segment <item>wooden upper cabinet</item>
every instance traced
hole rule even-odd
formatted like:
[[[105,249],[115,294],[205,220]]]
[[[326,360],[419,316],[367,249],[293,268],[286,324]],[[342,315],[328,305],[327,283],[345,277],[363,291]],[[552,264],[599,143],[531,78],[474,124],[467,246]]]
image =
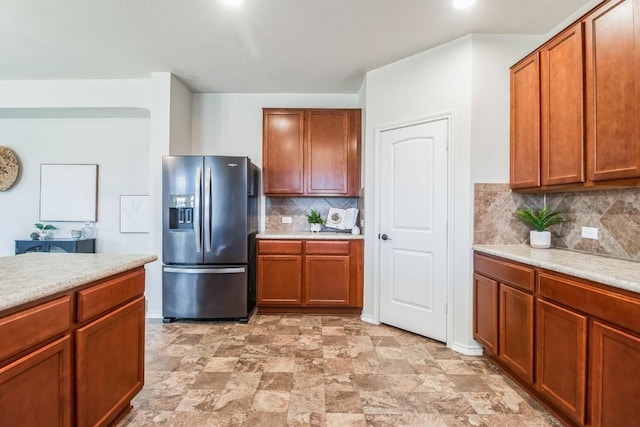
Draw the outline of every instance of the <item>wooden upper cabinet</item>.
[[[586,17],[585,22],[586,48],[586,61],[587,167],[589,180],[596,181],[640,177],[640,93],[640,0],[609,1]]]
[[[349,119],[347,111],[333,110],[314,110],[307,113],[305,170],[306,174],[306,194],[324,194],[328,193],[339,194],[348,194],[349,154],[348,150],[349,146],[348,134],[349,128]]]
[[[263,175],[264,191],[265,195],[294,194],[300,195],[304,193],[303,165],[304,161],[304,110],[273,110],[265,109],[263,113]]]
[[[541,89],[541,182],[542,186],[584,182],[584,169],[583,68],[583,38],[582,23],[578,23],[555,37],[540,49]]]
[[[263,118],[263,153],[264,193],[268,196],[337,196],[358,197],[360,185],[360,156],[361,112],[356,109],[309,109],[303,110],[275,109],[264,109]]]
[[[510,158],[510,184],[512,189],[539,187],[540,183],[540,69],[539,52],[535,52],[511,68],[511,101]]]

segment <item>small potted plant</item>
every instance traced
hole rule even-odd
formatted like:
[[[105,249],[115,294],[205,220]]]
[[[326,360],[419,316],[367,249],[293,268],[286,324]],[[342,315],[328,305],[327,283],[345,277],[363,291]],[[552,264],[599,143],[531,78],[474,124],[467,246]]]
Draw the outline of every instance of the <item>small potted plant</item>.
[[[49,224],[35,223],[34,225],[38,231],[38,235],[39,234],[41,239],[46,239],[49,231],[51,230],[55,230],[57,228],[54,226]]]
[[[313,232],[320,232],[322,228],[322,227],[326,222],[322,217],[319,212],[315,209],[313,209],[307,217],[307,219],[310,224],[310,231]]]
[[[523,208],[517,210],[517,214],[520,220],[533,228],[530,232],[530,246],[533,248],[549,248],[551,245],[551,232],[547,229],[551,226],[567,222],[562,213],[555,211],[550,211],[546,205],[537,212],[530,207],[525,205]],[[559,237],[559,233],[553,232],[556,237]]]

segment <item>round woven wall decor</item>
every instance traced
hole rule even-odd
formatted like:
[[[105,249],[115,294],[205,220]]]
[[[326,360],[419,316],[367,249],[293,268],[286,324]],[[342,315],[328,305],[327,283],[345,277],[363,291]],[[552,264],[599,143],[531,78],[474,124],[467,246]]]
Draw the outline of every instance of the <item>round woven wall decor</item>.
[[[15,154],[7,147],[0,146],[0,191],[4,191],[10,188],[15,182],[18,176],[19,170],[19,165]]]

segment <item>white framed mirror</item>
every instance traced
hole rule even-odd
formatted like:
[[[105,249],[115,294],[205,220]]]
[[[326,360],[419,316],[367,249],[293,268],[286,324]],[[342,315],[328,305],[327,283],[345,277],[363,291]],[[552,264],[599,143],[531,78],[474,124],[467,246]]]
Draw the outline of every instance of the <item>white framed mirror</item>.
[[[40,177],[40,221],[97,221],[97,194],[98,164],[41,164]]]

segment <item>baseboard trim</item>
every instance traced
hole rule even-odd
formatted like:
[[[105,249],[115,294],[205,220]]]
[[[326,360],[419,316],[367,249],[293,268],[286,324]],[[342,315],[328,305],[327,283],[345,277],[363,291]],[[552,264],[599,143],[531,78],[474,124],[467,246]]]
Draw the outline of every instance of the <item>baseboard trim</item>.
[[[447,346],[451,349],[457,352],[467,356],[482,356],[483,350],[481,346],[466,346],[452,342],[451,346]]]
[[[374,317],[368,315],[362,314],[360,317],[360,319],[364,322],[372,324],[378,325],[381,323],[377,321],[373,318]]]

